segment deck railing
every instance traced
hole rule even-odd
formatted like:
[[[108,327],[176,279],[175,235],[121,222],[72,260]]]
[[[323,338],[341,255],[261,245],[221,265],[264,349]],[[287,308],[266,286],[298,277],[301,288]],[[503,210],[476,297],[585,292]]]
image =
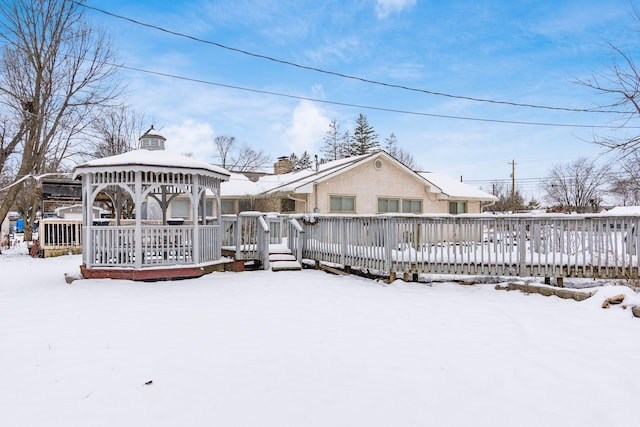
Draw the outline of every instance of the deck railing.
[[[222,221],[222,248],[228,251],[233,251],[236,260],[255,260],[261,262],[264,268],[268,268],[269,262],[269,244],[278,244],[282,242],[285,229],[282,216],[275,214],[266,214],[259,212],[243,212],[237,215],[224,215],[221,217]]]
[[[52,255],[58,255],[70,251],[76,252],[81,250],[82,246],[82,220],[68,220],[56,218],[44,218],[39,221],[38,226],[38,245],[41,255],[47,256]]]
[[[535,216],[501,215],[454,216],[446,215],[397,216],[385,215],[349,217],[333,215],[300,216],[304,234],[303,258],[384,272],[442,274],[561,277],[638,278],[639,233],[640,217],[635,216],[579,215],[549,215]]]
[[[238,260],[258,260],[267,265],[269,245],[285,242],[298,260],[307,259],[363,269],[397,273],[564,277],[586,277],[612,279],[637,279],[640,250],[640,216],[580,215],[418,215],[412,216],[390,215],[350,216],[336,215],[277,215],[254,212],[245,212],[238,215],[224,215],[220,225],[199,226],[199,263],[219,259],[222,247],[232,251]],[[193,229],[189,226],[166,226],[150,224],[142,226],[142,248],[140,256],[142,266],[174,265],[192,263],[195,258],[192,247]],[[90,246],[85,256],[90,266],[135,266],[136,255],[134,245],[135,225],[90,225]],[[80,221],[48,219],[40,222],[39,243],[41,248],[81,247]]]

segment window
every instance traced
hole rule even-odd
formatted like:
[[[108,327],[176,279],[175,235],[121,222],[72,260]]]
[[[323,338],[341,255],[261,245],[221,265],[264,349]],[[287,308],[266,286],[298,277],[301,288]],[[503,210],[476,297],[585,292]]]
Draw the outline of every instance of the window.
[[[378,198],[378,213],[400,213],[400,199]]]
[[[405,213],[421,214],[422,212],[422,200],[416,199],[403,199],[402,202],[402,212]]]
[[[243,212],[253,210],[251,200],[242,198],[243,199],[221,199],[221,206],[222,214],[238,214],[239,212]]]
[[[212,217],[213,215],[213,201],[212,199],[209,199],[205,200],[205,209],[206,211],[205,216],[208,217]],[[198,209],[198,214],[200,218],[202,216],[201,207],[199,204]]]
[[[171,217],[177,217],[186,219],[190,219],[190,204],[189,200],[185,199],[181,199],[177,198],[172,202],[171,213]]]
[[[355,196],[330,196],[330,212],[342,212],[355,213]]]
[[[222,215],[223,214],[233,214],[237,213],[235,210],[235,199],[222,199],[221,204]]]
[[[282,199],[281,202],[281,212],[284,213],[290,213],[295,212],[295,201],[291,199]]]
[[[467,213],[467,202],[459,201],[450,201],[449,204],[449,213],[454,215],[459,214]]]
[[[249,199],[239,199],[238,202],[239,212],[242,212],[249,211],[253,210],[252,201]]]
[[[382,198],[378,198],[378,213],[411,213],[418,214],[422,213],[422,200],[418,199],[404,199]]]

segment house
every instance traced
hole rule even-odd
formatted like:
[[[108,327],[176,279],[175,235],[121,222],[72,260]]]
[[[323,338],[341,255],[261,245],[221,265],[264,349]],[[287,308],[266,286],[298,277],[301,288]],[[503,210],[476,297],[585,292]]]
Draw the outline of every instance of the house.
[[[55,179],[49,178],[43,178],[41,184],[42,215],[45,216],[55,214],[57,209],[75,205],[81,205],[82,201],[82,183],[78,180],[59,178]]]
[[[484,205],[497,201],[496,197],[483,191],[435,173],[417,173],[383,151],[341,159],[320,164],[315,168],[293,171],[288,158],[280,158],[274,165],[274,174],[261,176],[254,182],[242,174],[232,173],[228,182],[221,183],[222,213],[237,213],[244,210],[271,211],[286,213],[377,214],[386,213],[409,213],[413,214],[432,213],[480,213]]]
[[[55,209],[55,216],[59,218],[75,220],[82,220],[83,218],[84,206],[81,204],[75,204],[75,205],[60,207]],[[96,206],[92,206],[93,212],[93,218],[100,218],[109,214],[109,212]]]

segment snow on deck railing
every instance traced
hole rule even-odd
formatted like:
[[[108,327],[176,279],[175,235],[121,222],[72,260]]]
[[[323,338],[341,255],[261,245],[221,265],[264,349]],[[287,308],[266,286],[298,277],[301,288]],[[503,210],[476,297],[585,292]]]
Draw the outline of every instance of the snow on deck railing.
[[[349,216],[336,215],[307,215],[298,217],[304,230],[303,258],[359,268],[398,273],[507,275],[522,276],[618,278],[638,278],[639,216],[583,215],[372,215]]]

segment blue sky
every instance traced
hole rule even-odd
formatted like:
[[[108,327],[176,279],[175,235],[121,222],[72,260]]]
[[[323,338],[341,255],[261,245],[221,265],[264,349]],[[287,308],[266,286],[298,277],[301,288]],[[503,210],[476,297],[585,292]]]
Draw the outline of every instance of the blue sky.
[[[608,72],[612,53],[606,42],[637,53],[635,23],[630,0],[441,1],[429,0],[250,1],[172,0],[87,0],[88,5],[177,32],[245,51],[311,67],[382,82],[465,97],[579,109],[597,107],[608,100],[574,80]],[[591,125],[616,125],[616,115],[526,108],[435,95],[372,84],[273,62],[148,28],[89,9],[85,16],[108,31],[123,65],[210,82],[203,84],[124,69],[121,75],[128,85],[129,101],[168,138],[168,150],[193,153],[198,159],[215,162],[212,140],[216,135],[231,135],[244,143],[267,152],[273,159],[292,152],[318,154],[329,121],[335,119],[343,130],[352,129],[359,113],[365,114],[383,140],[394,132],[401,147],[412,154],[422,169],[489,186],[480,180],[509,180],[512,159],[516,161],[516,177],[524,194],[535,194],[536,179],[547,175],[550,166],[586,156],[605,163],[611,159],[590,142],[595,135],[613,136],[611,129],[527,125],[454,119],[430,116],[439,115],[507,121]],[[223,85],[301,97],[305,100],[234,89]],[[363,106],[420,113],[406,114],[368,109]],[[318,101],[359,105],[352,107]]]

